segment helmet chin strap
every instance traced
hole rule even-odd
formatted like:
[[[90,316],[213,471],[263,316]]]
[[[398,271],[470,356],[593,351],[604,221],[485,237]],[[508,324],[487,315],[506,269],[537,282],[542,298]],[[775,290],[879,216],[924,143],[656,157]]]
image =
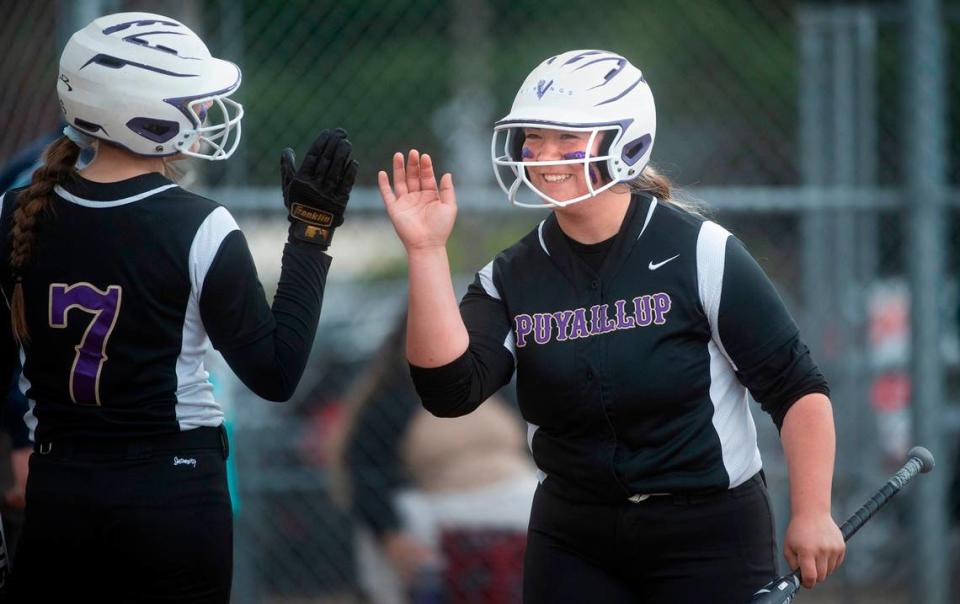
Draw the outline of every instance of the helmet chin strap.
[[[508,197],[512,205],[524,205],[517,201],[516,197],[520,187],[523,182],[522,178],[518,176],[510,187]],[[546,207],[546,204],[543,206]]]

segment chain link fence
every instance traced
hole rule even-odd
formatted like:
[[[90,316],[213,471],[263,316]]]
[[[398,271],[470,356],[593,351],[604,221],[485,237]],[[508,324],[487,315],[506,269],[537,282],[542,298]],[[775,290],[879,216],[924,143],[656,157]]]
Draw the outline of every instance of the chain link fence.
[[[957,265],[960,249],[960,105],[960,7],[944,1],[934,21],[939,41],[915,35],[927,1],[877,3],[687,0],[673,2],[596,0],[589,5],[521,0],[344,0],[334,3],[271,0],[10,2],[0,33],[11,50],[1,55],[0,166],[57,125],[56,60],[65,35],[103,12],[146,9],[179,18],[201,33],[214,53],[243,67],[244,142],[229,162],[189,166],[185,180],[230,207],[247,235],[268,291],[276,279],[286,224],[277,187],[278,154],[287,145],[302,154],[321,127],[347,127],[361,168],[347,223],[337,233],[318,341],[303,384],[292,403],[279,407],[255,399],[220,362],[212,368],[232,426],[237,545],[234,602],[405,602],[383,535],[417,522],[427,505],[410,491],[455,456],[437,459],[413,446],[417,428],[438,437],[446,425],[428,425],[390,370],[389,336],[404,308],[404,257],[374,190],[376,171],[388,167],[393,151],[425,149],[457,177],[461,211],[449,252],[461,291],[472,273],[542,219],[542,214],[511,209],[494,185],[488,156],[492,122],[506,112],[525,74],[545,57],[567,49],[603,47],[618,51],[642,67],[658,102],[658,134],[653,161],[692,196],[712,206],[715,219],[743,239],[776,283],[832,385],[838,434],[833,513],[842,520],[881,484],[909,446],[923,439],[941,465],[859,532],[838,575],[802,599],[811,602],[946,603],[945,585],[960,576],[956,515],[949,519],[948,498],[960,430]],[[415,580],[427,593],[439,583],[452,586],[447,602],[495,602],[516,600],[516,510],[530,461],[509,435],[522,426],[507,388],[499,404],[513,423],[495,431],[500,472],[483,485],[455,485],[462,490],[502,485],[498,520],[426,536],[446,560],[445,571]],[[756,418],[782,536],[789,513],[785,465],[773,425],[759,413]],[[912,60],[914,46],[943,44],[935,58]],[[935,90],[930,104],[913,94],[926,86]],[[417,558],[410,546],[392,559]],[[915,125],[929,116],[933,131]],[[911,158],[930,151],[925,165]]]

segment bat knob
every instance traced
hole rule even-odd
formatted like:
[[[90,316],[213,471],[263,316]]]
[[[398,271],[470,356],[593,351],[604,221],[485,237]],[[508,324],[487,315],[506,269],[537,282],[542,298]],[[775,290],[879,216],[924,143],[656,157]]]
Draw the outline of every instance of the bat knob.
[[[766,585],[756,592],[750,600],[748,604],[787,604],[793,600],[800,585],[800,580],[797,572],[777,579]]]
[[[921,446],[915,446],[908,453],[908,458],[917,458],[921,463],[920,473],[925,473],[929,472],[935,468],[935,461],[931,452],[927,449]]]

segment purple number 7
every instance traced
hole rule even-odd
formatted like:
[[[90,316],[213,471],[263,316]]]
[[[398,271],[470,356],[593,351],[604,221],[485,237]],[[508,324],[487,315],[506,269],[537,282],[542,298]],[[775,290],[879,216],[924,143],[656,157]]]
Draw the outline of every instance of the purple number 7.
[[[50,326],[56,328],[66,328],[69,310],[75,308],[94,315],[80,342],[75,348],[76,354],[70,373],[69,392],[74,403],[101,405],[99,387],[100,373],[107,358],[106,351],[107,342],[116,323],[121,303],[122,287],[115,285],[108,286],[107,290],[103,291],[88,283],[82,282],[71,285],[63,284],[50,284],[49,317]]]

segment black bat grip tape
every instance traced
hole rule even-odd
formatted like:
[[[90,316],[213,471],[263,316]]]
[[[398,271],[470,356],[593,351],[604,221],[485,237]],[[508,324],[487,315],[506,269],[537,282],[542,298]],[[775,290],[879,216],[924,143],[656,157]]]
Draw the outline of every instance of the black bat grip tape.
[[[911,458],[897,473],[888,480],[886,484],[850,517],[840,528],[845,542],[849,540],[876,512],[901,490],[903,486],[916,476],[922,468],[922,462],[916,458]]]

